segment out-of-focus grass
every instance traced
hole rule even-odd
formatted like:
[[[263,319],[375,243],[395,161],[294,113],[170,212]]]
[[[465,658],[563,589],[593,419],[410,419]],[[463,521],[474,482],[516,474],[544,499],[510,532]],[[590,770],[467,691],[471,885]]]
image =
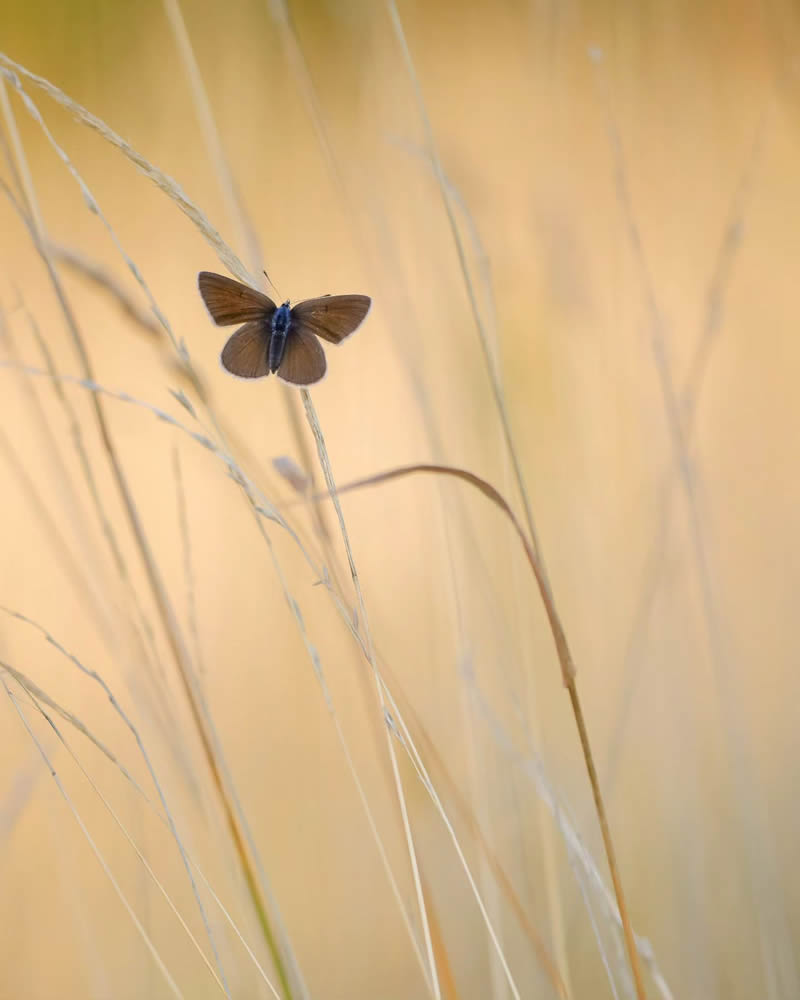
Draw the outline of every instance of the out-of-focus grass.
[[[109,26],[74,8],[73,52],[55,52],[35,11],[11,18],[6,53],[59,84],[174,178],[222,235],[210,239],[239,277],[265,266],[285,296],[367,290],[377,302],[366,328],[329,358],[330,374],[312,398],[337,483],[420,461],[468,468],[498,489],[526,522],[474,318],[483,327],[557,604],[573,648],[635,930],[641,934],[648,996],[793,996],[797,991],[793,779],[794,424],[795,298],[785,267],[792,244],[796,147],[791,70],[775,40],[795,30],[777,8],[746,32],[718,10],[730,30],[721,50],[712,15],[598,11],[582,23],[534,9],[399,7],[444,176],[438,178],[389,7],[225,8],[142,8],[127,52],[124,8]],[[0,210],[4,566],[0,603],[44,628],[57,647],[17,616],[2,621],[6,748],[0,767],[4,941],[0,996],[270,994],[264,976],[290,995],[423,995],[463,996],[632,995],[581,758],[540,600],[517,541],[490,504],[460,484],[413,478],[341,495],[349,554],[332,509],[298,497],[271,462],[287,454],[323,483],[300,401],[271,380],[248,385],[224,377],[216,362],[221,341],[194,292],[198,269],[219,266],[186,217],[121,155],[26,81],[22,82],[111,227],[106,231],[10,85],[1,178],[35,232],[37,212],[49,241],[40,247],[6,197]],[[173,335],[143,331],[112,285],[148,308],[119,248],[135,266]],[[144,534],[137,544],[118,486],[122,476]],[[91,370],[82,369],[66,315],[85,343]],[[119,716],[85,670],[95,671],[125,713]],[[442,189],[452,199],[456,241],[442,207]],[[106,446],[98,433],[96,398],[108,425]],[[218,907],[224,902],[251,955]]]

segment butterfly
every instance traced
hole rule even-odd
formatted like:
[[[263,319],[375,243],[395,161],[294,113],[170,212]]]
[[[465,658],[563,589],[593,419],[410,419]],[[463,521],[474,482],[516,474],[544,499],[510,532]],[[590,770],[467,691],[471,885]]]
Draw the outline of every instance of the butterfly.
[[[221,352],[222,365],[232,374],[244,378],[258,378],[274,373],[285,382],[301,386],[310,385],[322,379],[326,371],[326,358],[318,337],[335,345],[354,332],[365,318],[371,306],[371,298],[363,295],[330,295],[304,300],[291,307],[288,300],[278,307],[269,297],[247,285],[213,272],[203,271],[198,276],[199,291],[213,320],[221,326],[243,323],[231,336]]]

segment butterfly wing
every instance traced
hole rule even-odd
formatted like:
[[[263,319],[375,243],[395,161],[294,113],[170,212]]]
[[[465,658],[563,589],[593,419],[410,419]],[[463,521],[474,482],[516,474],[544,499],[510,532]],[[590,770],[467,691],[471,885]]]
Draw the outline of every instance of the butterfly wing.
[[[368,313],[371,305],[371,300],[368,296],[353,294],[351,295],[328,295],[303,301],[292,307],[291,314],[295,329],[299,327],[312,333],[324,340],[337,344],[356,330]]]
[[[326,358],[322,347],[314,335],[302,327],[295,326],[290,331],[286,344],[284,356],[277,372],[279,378],[291,384],[303,386],[317,382],[323,378],[326,372]]]
[[[249,321],[232,334],[221,353],[222,364],[231,374],[244,378],[258,378],[269,374],[268,359],[268,347],[271,334],[263,319]]]
[[[249,286],[219,274],[203,271],[198,274],[198,285],[201,295],[212,318],[220,326],[260,319],[265,320],[267,328],[276,308],[275,303],[267,296]]]

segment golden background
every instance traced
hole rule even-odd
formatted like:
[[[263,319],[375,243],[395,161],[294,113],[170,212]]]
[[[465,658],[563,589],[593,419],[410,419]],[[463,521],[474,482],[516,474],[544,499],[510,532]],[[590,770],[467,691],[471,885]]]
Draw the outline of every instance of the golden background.
[[[649,943],[661,981],[646,973],[648,996],[751,998],[800,996],[797,764],[800,543],[798,280],[800,235],[797,15],[790,4],[400,3],[297,3],[240,2],[26,4],[2,0],[2,52],[88,108],[181,185],[255,275],[265,266],[283,298],[365,291],[375,300],[366,324],[340,348],[327,348],[329,375],[312,393],[337,484],[417,461],[460,466],[489,480],[523,516],[467,289],[489,334],[555,600],[569,637],[633,925]],[[101,403],[140,517],[189,647],[229,769],[310,997],[429,996],[337,734],[343,733],[418,940],[422,930],[372,674],[329,594],[283,527],[255,519],[219,457],[138,405],[107,399]],[[533,938],[556,965],[567,996],[612,997],[598,939],[620,997],[633,995],[614,921],[542,803],[540,773],[609,883],[577,734],[538,594],[516,538],[497,508],[463,483],[418,475],[341,496],[374,644],[476,880],[521,997],[560,995]],[[19,370],[46,367],[37,331],[62,375],[82,373],[48,270],[6,192],[0,199],[0,478],[0,606],[32,619],[108,684],[141,736],[187,849],[274,978],[85,387],[62,385],[81,432],[78,441],[52,381]],[[7,671],[0,701],[4,751],[0,765],[0,997],[174,996],[145,942],[151,941],[183,996],[223,995],[77,760],[147,860],[209,957],[209,942],[175,843],[120,766],[159,804],[135,741],[101,689],[26,621],[0,616],[0,659],[81,720],[92,740],[55,715],[52,728]],[[272,378],[247,384],[226,376],[217,359],[228,332],[213,326],[196,291],[197,271],[226,269],[180,209],[120,154],[27,80],[22,85],[111,225],[111,236],[6,75],[0,175],[19,205],[32,197],[46,237],[96,263],[146,312],[149,304],[114,242],[123,246],[190,355],[242,467],[276,505],[297,499],[271,462],[287,455],[322,479],[299,397]],[[450,837],[391,722],[390,729],[433,922],[443,997],[512,997]],[[53,257],[99,384],[162,410],[210,437],[213,425],[166,339],[127,318],[113,295]],[[271,996],[204,886],[200,888],[232,997]],[[336,514],[324,510],[335,553],[325,558],[308,509],[283,510],[355,604]],[[212,126],[258,244],[252,244],[208,139]],[[280,582],[282,573],[317,653],[332,711]],[[501,866],[527,914],[525,930],[491,865]],[[96,508],[109,520],[130,579],[122,579]],[[181,45],[180,14],[200,76],[194,85]],[[442,193],[450,200],[469,280],[466,284]],[[204,430],[170,393],[180,388],[193,403]],[[95,504],[77,449],[83,447],[97,484]]]

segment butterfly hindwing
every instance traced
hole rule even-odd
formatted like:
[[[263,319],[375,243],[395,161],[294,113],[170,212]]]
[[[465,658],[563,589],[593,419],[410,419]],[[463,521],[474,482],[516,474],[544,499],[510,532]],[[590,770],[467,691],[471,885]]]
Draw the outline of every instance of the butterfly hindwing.
[[[278,378],[295,385],[305,386],[317,382],[322,379],[326,372],[326,360],[323,348],[314,335],[302,327],[296,327],[290,331],[286,344],[284,355],[277,372]]]
[[[230,373],[243,378],[257,378],[269,375],[268,358],[268,349],[270,336],[269,327],[261,320],[252,320],[235,331],[225,345],[221,353],[222,364]]]

